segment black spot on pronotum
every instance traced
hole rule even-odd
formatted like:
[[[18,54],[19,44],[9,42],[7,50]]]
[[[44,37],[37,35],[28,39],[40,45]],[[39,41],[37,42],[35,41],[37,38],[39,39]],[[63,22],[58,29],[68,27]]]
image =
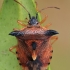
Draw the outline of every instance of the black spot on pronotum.
[[[24,33],[20,31],[11,31],[13,32],[9,33],[9,35],[16,36],[20,36],[24,35]]]
[[[45,35],[48,36],[52,36],[60,33],[56,32],[58,31],[52,30],[47,30],[46,32],[45,30]]]

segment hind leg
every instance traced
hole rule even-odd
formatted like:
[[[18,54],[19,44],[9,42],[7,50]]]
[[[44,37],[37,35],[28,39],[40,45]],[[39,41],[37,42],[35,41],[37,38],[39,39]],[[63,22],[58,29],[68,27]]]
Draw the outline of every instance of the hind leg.
[[[52,40],[53,40],[51,44],[53,44],[57,39],[58,41],[58,37],[57,36],[53,36],[49,39]]]
[[[14,47],[9,48],[9,51],[15,54],[17,54],[12,50],[16,49],[17,46],[12,46]]]

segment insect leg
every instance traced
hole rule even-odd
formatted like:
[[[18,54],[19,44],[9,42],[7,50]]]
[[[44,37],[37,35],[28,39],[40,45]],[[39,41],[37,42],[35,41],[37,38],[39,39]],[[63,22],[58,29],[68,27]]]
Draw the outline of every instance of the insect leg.
[[[9,47],[9,51],[15,54],[15,52],[13,51],[11,51],[17,47],[18,46],[14,46],[10,48]]]
[[[41,24],[45,22],[48,16],[46,14],[45,18],[39,23]],[[35,0],[36,6],[36,11],[40,13],[41,13],[38,9],[37,5],[38,5],[36,1]]]
[[[20,23],[20,25],[25,27],[26,25],[22,23],[27,21],[23,21],[19,20],[18,21],[17,21],[19,25]]]
[[[46,25],[45,28],[47,28],[51,25],[53,24],[50,23]]]
[[[41,22],[38,24],[41,24],[45,22],[48,16],[46,14],[45,18],[43,18]]]
[[[57,36],[53,36],[49,39],[54,41],[50,44],[52,45],[57,39],[58,41],[58,37]]]

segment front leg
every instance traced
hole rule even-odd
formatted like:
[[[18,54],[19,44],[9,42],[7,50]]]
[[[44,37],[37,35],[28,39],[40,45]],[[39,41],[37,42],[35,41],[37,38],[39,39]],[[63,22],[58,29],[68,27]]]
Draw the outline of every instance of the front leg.
[[[46,15],[41,21],[40,23],[39,21],[39,24],[43,24],[46,20],[48,16]]]
[[[27,21],[23,21],[19,20],[17,21],[19,25],[20,24],[22,26],[26,27],[28,25],[26,25],[22,23]]]

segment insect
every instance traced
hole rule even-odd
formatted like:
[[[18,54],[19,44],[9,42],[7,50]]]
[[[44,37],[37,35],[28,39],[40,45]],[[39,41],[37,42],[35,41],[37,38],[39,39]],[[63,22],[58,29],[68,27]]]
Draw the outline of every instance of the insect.
[[[46,70],[46,69],[50,63],[50,61],[52,58],[53,49],[52,48],[52,44],[59,38],[56,36],[55,35],[59,33],[57,31],[48,29],[48,27],[52,24],[48,24],[44,27],[41,26],[41,24],[45,21],[47,17],[45,17],[40,23],[38,20],[38,13],[37,11],[36,16],[31,16],[31,15],[23,5],[16,0],[13,1],[15,1],[21,5],[28,13],[29,17],[28,24],[26,25],[22,24],[22,23],[19,19],[18,23],[23,26],[24,26],[26,27],[19,30],[16,29],[10,33],[8,34],[14,36],[15,36],[17,40],[17,45],[10,48],[9,50],[14,53],[16,53],[11,50],[16,49],[16,51],[17,59],[19,60],[19,64],[22,66],[22,70]],[[59,9],[57,7],[53,7],[55,8]],[[53,40],[52,42],[50,41]],[[51,6],[50,8],[52,8]],[[43,8],[42,10],[44,10]],[[41,12],[40,10],[39,12]]]

